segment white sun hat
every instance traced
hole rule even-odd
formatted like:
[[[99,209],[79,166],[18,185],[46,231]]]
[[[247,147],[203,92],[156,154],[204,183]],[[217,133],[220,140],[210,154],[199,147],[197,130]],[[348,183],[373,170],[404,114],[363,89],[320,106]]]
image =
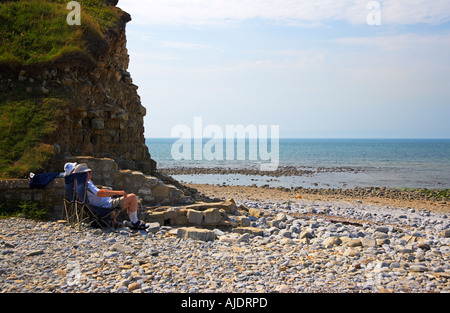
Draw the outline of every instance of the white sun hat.
[[[71,174],[77,164],[76,162],[72,163],[66,163],[64,166],[64,175],[67,176]]]

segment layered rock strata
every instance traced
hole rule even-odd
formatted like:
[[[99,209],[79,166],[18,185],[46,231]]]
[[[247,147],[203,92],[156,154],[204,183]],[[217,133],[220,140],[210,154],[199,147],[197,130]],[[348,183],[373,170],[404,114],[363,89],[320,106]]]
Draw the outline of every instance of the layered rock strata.
[[[66,157],[85,155],[101,158],[107,157],[115,160],[120,168],[141,171],[147,174],[153,173],[156,169],[156,162],[152,160],[144,139],[144,117],[147,111],[142,105],[137,90],[128,71],[129,59],[126,46],[125,24],[131,20],[130,15],[117,8],[121,15],[118,23],[105,31],[102,37],[89,41],[90,49],[96,51],[92,58],[81,54],[68,54],[55,61],[44,64],[21,66],[13,64],[1,68],[0,82],[3,90],[13,90],[20,87],[33,98],[55,97],[65,99],[66,105],[60,111],[60,116],[54,116],[58,121],[57,128],[53,135],[43,139],[46,144],[53,145],[55,154],[52,160],[44,167],[47,172],[61,170]]]

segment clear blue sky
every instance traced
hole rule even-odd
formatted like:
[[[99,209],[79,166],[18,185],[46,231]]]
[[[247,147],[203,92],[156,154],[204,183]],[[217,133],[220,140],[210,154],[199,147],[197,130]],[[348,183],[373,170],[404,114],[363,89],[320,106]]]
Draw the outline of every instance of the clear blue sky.
[[[118,6],[132,15],[132,20],[127,26],[127,46],[130,57],[129,69],[143,104],[147,109],[145,121],[145,137],[171,137],[171,131],[176,125],[185,124],[193,129],[194,117],[202,117],[203,125],[216,124],[225,129],[225,125],[279,125],[280,137],[321,138],[450,138],[450,0],[391,0],[377,1],[355,0],[314,0],[306,1],[282,0],[120,0]]]

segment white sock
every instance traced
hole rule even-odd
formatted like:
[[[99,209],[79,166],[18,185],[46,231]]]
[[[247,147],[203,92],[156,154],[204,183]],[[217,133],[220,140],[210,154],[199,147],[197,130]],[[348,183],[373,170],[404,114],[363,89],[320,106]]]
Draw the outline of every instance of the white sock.
[[[129,215],[129,217],[132,223],[134,223],[138,222],[137,213],[137,211],[133,211],[135,212],[130,212]]]

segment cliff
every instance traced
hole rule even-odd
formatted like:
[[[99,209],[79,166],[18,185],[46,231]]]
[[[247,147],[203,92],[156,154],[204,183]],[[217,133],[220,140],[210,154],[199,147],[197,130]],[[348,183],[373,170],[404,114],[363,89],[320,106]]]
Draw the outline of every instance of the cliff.
[[[99,158],[111,158],[123,169],[137,170],[149,174],[156,172],[156,162],[152,159],[145,143],[143,120],[147,110],[141,105],[138,89],[127,70],[129,61],[126,45],[125,26],[131,19],[129,14],[116,7],[117,1],[105,0],[91,0],[81,1],[81,25],[67,25],[66,18],[70,11],[66,8],[68,1],[56,0],[41,1],[5,1],[0,4],[0,19],[8,22],[0,26],[0,126],[0,177],[18,178],[27,175],[30,171],[43,172],[62,171],[63,165],[68,159],[81,155]]]

